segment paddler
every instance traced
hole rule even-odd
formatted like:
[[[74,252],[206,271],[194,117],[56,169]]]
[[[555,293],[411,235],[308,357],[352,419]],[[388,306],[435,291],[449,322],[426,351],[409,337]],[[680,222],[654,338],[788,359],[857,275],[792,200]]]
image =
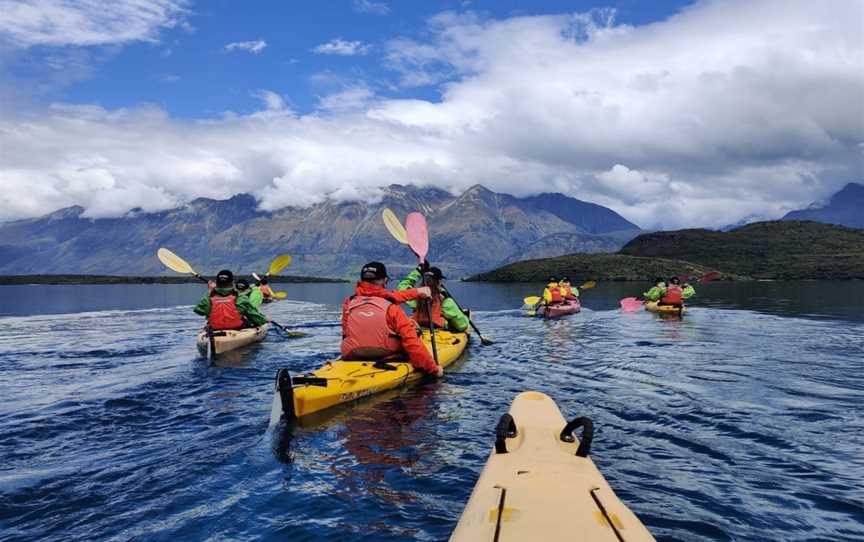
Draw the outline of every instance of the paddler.
[[[662,296],[666,294],[666,286],[665,281],[661,276],[655,279],[654,286],[646,292],[643,293],[643,298],[647,301],[656,301],[660,300]]]
[[[263,301],[263,294],[257,285],[252,285],[245,279],[241,279],[236,281],[235,287],[239,295],[247,298],[252,306],[257,309],[259,308]]]
[[[440,268],[430,266],[426,260],[410,273],[397,285],[397,291],[402,291],[416,287],[421,280],[430,289],[432,302],[431,306],[432,320],[436,328],[459,332],[465,331],[469,325],[469,318],[460,309],[453,299],[449,297],[444,287],[444,277]],[[429,327],[429,316],[425,307],[419,306],[415,300],[407,303],[413,310],[413,318],[420,326]]]
[[[695,289],[688,283],[682,288],[679,277],[671,277],[669,280],[669,284],[659,302],[660,305],[682,306],[685,300],[691,298],[695,293]]]
[[[409,362],[417,369],[441,377],[444,369],[439,367],[418,335],[417,327],[399,307],[401,303],[429,298],[432,293],[428,287],[389,292],[386,288],[389,280],[385,265],[380,262],[374,261],[362,266],[360,279],[356,285],[354,294],[344,300],[341,320],[343,337],[340,349],[344,360],[385,360],[407,354]]]
[[[578,289],[572,286],[570,280],[566,276],[561,278],[558,282],[562,297],[566,300],[578,300],[579,294]]]
[[[559,284],[557,278],[551,276],[548,280],[542,296],[542,304],[549,305],[559,304],[563,302],[564,298]]]
[[[214,330],[221,330],[240,329],[246,327],[257,327],[267,323],[268,319],[257,310],[251,303],[248,296],[242,295],[235,289],[233,273],[229,270],[222,270],[217,274],[215,283],[208,283],[209,292],[194,308],[194,313],[207,317],[209,327]]]
[[[262,294],[262,303],[269,303],[273,301],[273,292],[266,277],[262,277],[256,285],[260,290]]]

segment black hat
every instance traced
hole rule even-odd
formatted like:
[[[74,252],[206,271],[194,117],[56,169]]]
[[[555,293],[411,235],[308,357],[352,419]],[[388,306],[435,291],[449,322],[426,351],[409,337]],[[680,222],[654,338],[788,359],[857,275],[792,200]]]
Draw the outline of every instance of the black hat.
[[[665,282],[665,279],[662,277],[657,277],[655,280],[655,284],[662,282]]]
[[[677,285],[680,284],[680,279],[677,277],[671,277],[670,279],[670,283],[673,284]]]
[[[570,282],[568,277],[564,276],[562,276],[559,280],[559,282]]]
[[[438,280],[446,279],[442,272],[440,268],[436,267],[431,267],[424,273],[430,275],[433,279]]]
[[[553,277],[549,277],[549,280],[548,278],[547,283],[552,283],[557,282],[557,278]]]
[[[267,285],[269,282],[267,278],[268,277],[262,277],[259,282],[259,284],[263,285]]]
[[[237,281],[235,286],[238,291],[244,291],[250,287],[250,286],[249,282],[245,279],[241,279]]]
[[[376,261],[372,261],[363,266],[361,270],[361,280],[367,281],[371,281],[386,278],[388,277],[386,268],[384,264]]]
[[[233,273],[229,270],[225,269],[218,272],[216,278],[217,287],[228,287],[233,283],[234,277]]]

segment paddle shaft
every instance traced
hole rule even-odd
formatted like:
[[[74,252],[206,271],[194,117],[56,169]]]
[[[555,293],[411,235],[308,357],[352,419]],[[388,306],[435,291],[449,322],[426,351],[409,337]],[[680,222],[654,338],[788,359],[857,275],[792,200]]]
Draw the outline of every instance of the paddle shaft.
[[[430,332],[432,350],[433,358],[437,366],[440,366],[437,350],[437,345],[435,337],[435,326],[432,314],[432,299],[427,299],[424,304],[425,304]],[[421,273],[422,283],[425,287],[426,283],[425,274]],[[423,260],[421,258],[421,265]]]
[[[466,314],[467,317],[472,328],[478,335],[481,341],[482,346],[486,340],[482,335],[482,334],[470,316]],[[465,315],[465,311],[455,298],[452,295],[448,290],[444,290],[447,294],[453,301],[461,312]]]

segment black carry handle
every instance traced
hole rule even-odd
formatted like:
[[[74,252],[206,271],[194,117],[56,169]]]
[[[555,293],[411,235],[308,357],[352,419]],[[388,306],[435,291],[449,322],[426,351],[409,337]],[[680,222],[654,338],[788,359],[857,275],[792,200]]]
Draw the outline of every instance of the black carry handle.
[[[506,438],[513,438],[517,436],[517,429],[513,418],[509,413],[505,413],[501,417],[495,429],[496,437],[495,447],[496,453],[501,454],[508,453],[506,446]]]
[[[314,377],[298,376],[296,377],[292,377],[292,383],[298,385],[309,385],[313,386],[326,387],[328,386],[328,382],[326,378]]]
[[[571,433],[580,427],[583,427],[582,437],[580,440],[580,444],[575,454],[580,457],[588,457],[593,439],[593,423],[588,417],[577,417],[565,425],[560,434],[560,439],[564,442],[570,443],[575,442],[575,438]]]

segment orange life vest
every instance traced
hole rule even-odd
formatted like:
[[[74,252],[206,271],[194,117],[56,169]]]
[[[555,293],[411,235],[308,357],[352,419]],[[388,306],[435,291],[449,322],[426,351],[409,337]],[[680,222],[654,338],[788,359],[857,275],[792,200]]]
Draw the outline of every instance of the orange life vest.
[[[232,294],[225,296],[211,294],[211,309],[208,318],[208,322],[211,329],[220,330],[238,329],[243,327],[244,323],[242,316],[236,306],[236,301],[237,297],[236,292],[232,292]]]
[[[429,317],[428,319],[427,302],[424,298],[417,301],[417,306],[413,314],[413,319],[419,324],[428,327]],[[432,320],[436,328],[442,329],[446,327],[447,324],[441,313],[441,301],[437,302],[433,302],[431,305]]]
[[[267,297],[271,297],[273,292],[269,285],[261,285],[259,288],[266,298]]]
[[[402,351],[401,340],[398,334],[391,329],[387,322],[387,311],[392,302],[380,297],[353,296],[347,308],[347,317],[340,349],[343,359],[356,360],[376,360],[388,357]]]
[[[561,290],[559,286],[548,287],[551,295],[551,303],[563,303],[563,298]]]
[[[666,293],[660,300],[660,304],[675,305],[679,305],[683,304],[682,287],[673,285],[667,288]]]

